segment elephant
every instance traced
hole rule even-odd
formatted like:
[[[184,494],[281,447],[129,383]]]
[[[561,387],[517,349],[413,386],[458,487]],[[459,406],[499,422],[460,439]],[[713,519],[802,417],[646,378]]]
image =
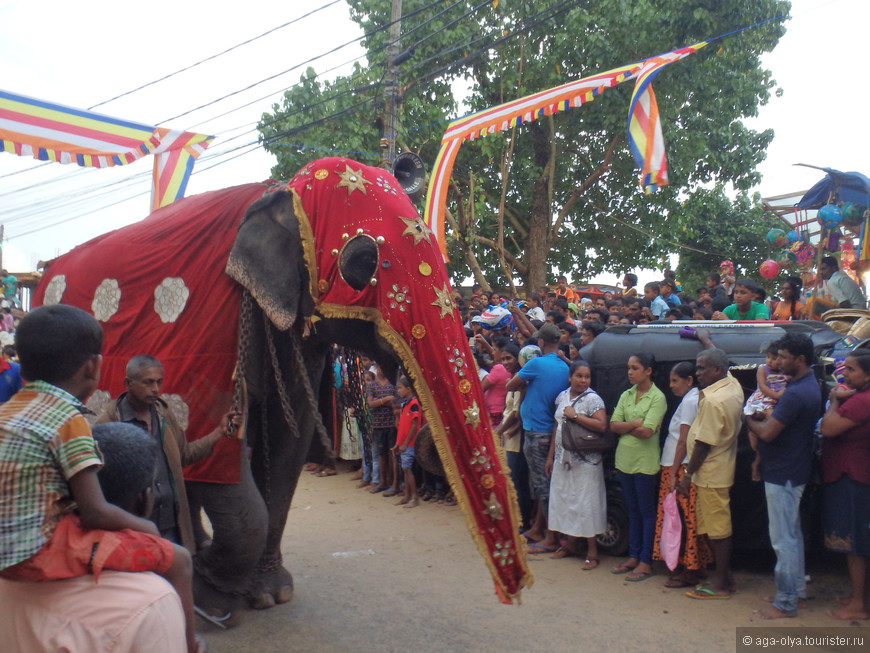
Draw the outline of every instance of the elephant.
[[[334,343],[368,354],[390,372],[402,367],[414,386],[447,477],[464,512],[474,540],[491,573],[499,599],[509,604],[531,580],[513,490],[503,452],[495,442],[467,338],[452,298],[444,260],[431,231],[391,173],[339,156],[309,162],[290,180],[246,184],[179,200],[136,223],[96,238],[51,261],[34,296],[34,304],[68,303],[92,312],[104,327],[103,376],[89,404],[96,408],[123,390],[124,366],[131,356],[145,352],[162,360],[165,371],[164,397],[186,420],[186,436],[191,441],[211,431],[230,403],[244,412],[244,423],[237,436],[220,441],[211,456],[183,470],[192,506],[202,506],[213,527],[212,543],[194,557],[194,588],[197,604],[215,614],[232,613],[246,601],[258,609],[292,598],[292,576],[283,566],[280,544],[298,478],[312,444],[329,449],[318,407],[321,388],[329,386],[328,359]]]

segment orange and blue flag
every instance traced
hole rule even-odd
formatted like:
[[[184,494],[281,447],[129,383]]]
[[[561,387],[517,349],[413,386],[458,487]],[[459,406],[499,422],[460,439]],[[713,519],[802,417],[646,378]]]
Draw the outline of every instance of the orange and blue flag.
[[[706,41],[647,59],[642,62],[640,70],[636,74],[636,81],[629,109],[627,125],[628,142],[637,165],[641,170],[641,184],[647,193],[653,192],[660,187],[668,184],[667,158],[658,107],[651,83],[653,79],[664,67],[697,51],[709,43]]]

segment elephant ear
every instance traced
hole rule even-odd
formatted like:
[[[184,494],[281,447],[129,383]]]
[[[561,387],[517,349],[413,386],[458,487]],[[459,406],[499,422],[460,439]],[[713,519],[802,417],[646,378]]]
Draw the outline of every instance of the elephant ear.
[[[313,312],[313,300],[308,292],[309,276],[304,257],[298,220],[294,212],[292,194],[286,191],[279,191],[263,196],[248,208],[241,224],[226,267],[227,274],[249,291],[259,305],[276,327],[285,331],[292,327],[299,315],[307,316]]]

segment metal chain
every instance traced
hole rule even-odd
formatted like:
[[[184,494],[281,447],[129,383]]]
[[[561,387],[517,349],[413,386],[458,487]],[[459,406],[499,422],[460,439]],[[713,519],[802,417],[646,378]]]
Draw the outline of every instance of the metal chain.
[[[240,306],[238,343],[237,348],[237,359],[231,411],[242,414],[246,408],[244,398],[244,376],[246,372],[247,361],[251,338],[253,303],[253,298],[247,290],[243,288]],[[228,434],[234,435],[236,428],[234,424],[230,423],[228,429]],[[243,414],[243,418],[248,417]]]
[[[266,341],[271,361],[276,388],[279,398],[284,418],[294,438],[299,438],[300,436],[295,416],[283,379],[283,375],[278,359],[272,330],[274,326],[265,313],[263,313]],[[300,377],[307,379],[307,374],[305,374],[304,367],[299,368]],[[291,343],[294,339],[292,326],[290,330],[291,336]]]
[[[294,359],[308,404],[311,410],[314,423],[315,432],[320,438],[325,450],[327,456],[336,457],[332,442],[322,421],[317,401],[316,401],[309,377],[306,371],[308,369],[302,353],[299,337],[296,331],[292,327],[289,331],[291,347]]]

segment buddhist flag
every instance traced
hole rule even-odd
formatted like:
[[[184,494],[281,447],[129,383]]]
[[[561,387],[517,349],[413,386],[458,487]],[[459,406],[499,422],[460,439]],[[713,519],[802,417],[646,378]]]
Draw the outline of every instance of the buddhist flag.
[[[655,75],[665,66],[692,54],[709,43],[705,41],[571,82],[462,117],[450,123],[442,138],[441,147],[430,176],[424,216],[424,220],[436,237],[442,252],[446,257],[446,246],[444,230],[444,215],[450,175],[462,142],[479,138],[580,106],[594,99],[604,91],[630,79],[637,79],[629,110],[628,125],[628,140],[636,161],[642,172],[642,182],[648,192],[668,183],[664,141],[656,101],[650,84]]]
[[[636,74],[636,81],[629,109],[627,126],[628,142],[637,165],[641,170],[641,184],[647,193],[653,192],[660,187],[668,184],[667,161],[660,117],[656,100],[651,84],[652,80],[664,67],[697,51],[709,43],[700,43],[644,60],[640,69]]]
[[[39,160],[99,168],[129,164],[151,154],[155,155],[153,179],[152,210],[166,205],[183,196],[195,160],[215,137],[145,125],[27,97],[0,90],[0,150],[20,156],[28,156]]]

